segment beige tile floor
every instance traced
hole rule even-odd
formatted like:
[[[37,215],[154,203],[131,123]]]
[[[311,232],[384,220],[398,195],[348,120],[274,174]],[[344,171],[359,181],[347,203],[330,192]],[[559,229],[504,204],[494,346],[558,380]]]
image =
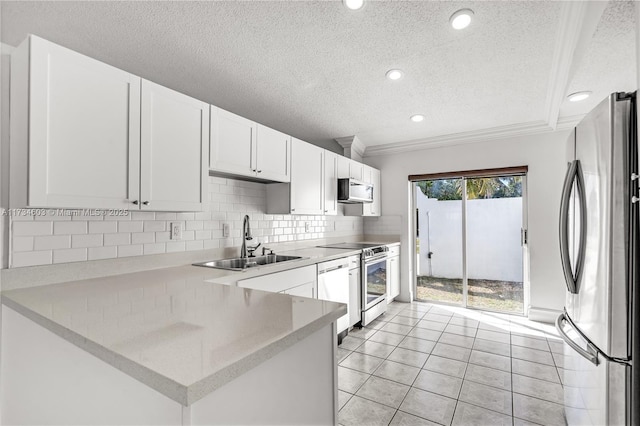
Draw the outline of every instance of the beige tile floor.
[[[563,356],[563,344],[552,325],[533,322],[521,317],[426,303],[394,303],[388,306],[387,313],[366,328],[351,331],[338,348],[339,424],[345,425],[564,425],[563,390],[560,378]]]

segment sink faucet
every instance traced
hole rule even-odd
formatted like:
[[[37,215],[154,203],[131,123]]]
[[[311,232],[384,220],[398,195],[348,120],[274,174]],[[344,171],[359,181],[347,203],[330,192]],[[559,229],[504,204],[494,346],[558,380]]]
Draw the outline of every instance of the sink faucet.
[[[247,248],[246,241],[249,241],[253,239],[250,226],[249,220],[249,216],[245,214],[243,221],[243,225],[242,236],[243,240],[241,248],[240,257],[243,258],[247,258]],[[248,248],[253,249],[252,254],[258,246],[254,247],[250,247]]]

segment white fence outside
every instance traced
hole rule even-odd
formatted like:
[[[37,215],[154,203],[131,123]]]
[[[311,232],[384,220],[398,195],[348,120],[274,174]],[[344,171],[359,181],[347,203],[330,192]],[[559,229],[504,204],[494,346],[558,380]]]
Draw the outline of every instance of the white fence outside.
[[[467,200],[467,250],[468,278],[519,282],[523,281],[521,234],[522,222],[522,197],[512,198],[481,199]],[[418,213],[419,239],[418,275],[448,278],[462,278],[462,200],[439,201],[425,196],[420,188],[416,188],[416,197]],[[433,252],[431,258],[427,257],[429,252]]]

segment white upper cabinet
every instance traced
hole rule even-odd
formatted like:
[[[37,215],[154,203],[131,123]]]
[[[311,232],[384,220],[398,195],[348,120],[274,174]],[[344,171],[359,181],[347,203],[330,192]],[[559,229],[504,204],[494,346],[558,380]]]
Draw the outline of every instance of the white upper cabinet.
[[[323,194],[324,204],[323,213],[326,215],[337,215],[338,208],[337,201],[337,190],[338,168],[338,154],[325,150],[324,153],[324,166],[323,189]]]
[[[291,137],[283,133],[262,125],[258,124],[257,132],[256,157],[256,173],[259,178],[281,182],[290,182],[290,151]]]
[[[350,160],[349,165],[349,177],[353,179],[355,179],[359,181],[366,181],[364,174],[364,169],[365,165],[354,160]]]
[[[12,53],[11,120],[11,207],[108,208],[131,208],[130,201],[137,200],[139,194],[140,116],[140,78],[37,37],[31,36]]]
[[[214,106],[211,106],[210,125],[210,168],[216,171],[241,175],[255,175],[256,157],[255,153],[257,130],[257,123]]]
[[[291,174],[290,183],[279,183],[267,185],[267,214],[286,214],[319,215],[324,214],[325,205],[324,176],[324,162],[325,150],[316,146],[292,137],[291,146]]]
[[[96,208],[192,211],[202,210],[208,171],[206,165],[208,145],[208,105],[150,82],[143,82],[141,99],[141,78],[37,37],[31,36],[12,53],[11,112],[11,176],[10,205],[16,207]]]
[[[370,167],[370,182],[373,186],[374,191],[373,198],[373,202],[369,206],[369,215],[374,216],[381,216],[381,203],[380,196],[381,192],[380,188],[381,184],[381,174],[379,170]]]
[[[322,190],[323,182],[323,163],[324,151],[323,149],[300,140],[293,138],[292,143],[292,155],[291,198],[291,212],[297,214],[323,214],[324,195]]]
[[[352,160],[348,158],[341,155],[338,155],[338,178],[341,179],[346,178],[350,178],[350,164]]]
[[[202,211],[207,193],[206,187],[208,172],[207,164],[209,140],[209,104],[148,81],[142,80],[140,197],[141,209],[146,210],[179,211]]]
[[[277,182],[290,182],[290,151],[291,137],[285,134],[211,105],[210,127],[211,125],[210,167],[212,171],[219,173]]]

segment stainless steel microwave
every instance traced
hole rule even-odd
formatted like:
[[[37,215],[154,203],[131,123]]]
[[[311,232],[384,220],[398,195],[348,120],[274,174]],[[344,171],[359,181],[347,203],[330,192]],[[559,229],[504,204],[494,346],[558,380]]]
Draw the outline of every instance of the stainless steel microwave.
[[[341,179],[338,179],[338,202],[351,204],[362,203],[373,203],[373,194],[374,190],[373,186],[374,185],[349,178],[345,178]]]

